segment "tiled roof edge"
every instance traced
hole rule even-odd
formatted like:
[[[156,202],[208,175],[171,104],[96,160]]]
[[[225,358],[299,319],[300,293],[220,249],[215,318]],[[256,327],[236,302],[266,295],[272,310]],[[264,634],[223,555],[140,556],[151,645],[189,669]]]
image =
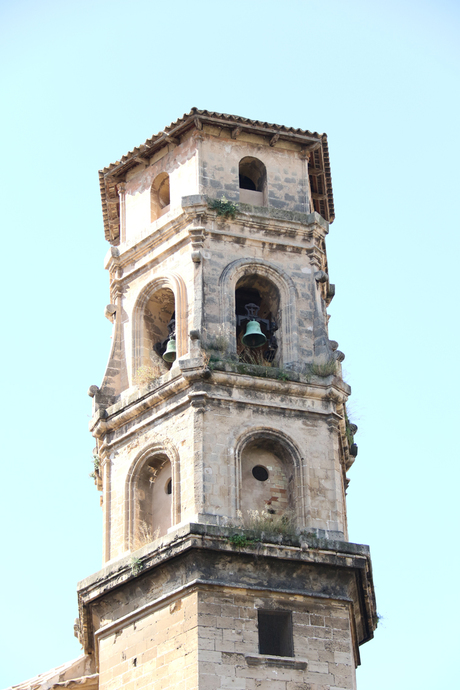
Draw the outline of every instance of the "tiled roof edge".
[[[131,167],[130,163],[134,157],[142,157],[151,149],[162,142],[167,143],[168,138],[180,133],[189,127],[198,125],[200,120],[225,124],[236,127],[251,129],[273,134],[282,135],[287,139],[292,139],[308,143],[308,139],[321,143],[323,152],[324,168],[327,190],[327,200],[329,212],[329,222],[333,221],[335,217],[331,174],[327,139],[327,135],[307,130],[269,123],[233,115],[200,109],[193,107],[190,112],[185,114],[169,125],[162,131],[148,139],[141,145],[136,147],[118,160],[99,171],[99,176],[105,236],[109,242],[117,242],[117,237],[111,237],[111,231],[107,207],[107,199],[106,178],[117,173],[118,169],[125,171]]]
[[[231,125],[246,127],[255,127],[265,129],[273,129],[281,134],[292,135],[300,137],[310,137],[321,141],[325,135],[298,128],[289,127],[250,119],[238,116],[204,110],[193,107],[190,112],[185,114],[167,127],[162,131],[148,139],[144,143],[130,151],[117,161],[102,169],[101,172],[105,175],[129,160],[132,156],[141,155],[161,139],[164,138],[166,143],[167,135],[171,136],[172,133],[193,118],[201,118],[205,119],[214,118]]]

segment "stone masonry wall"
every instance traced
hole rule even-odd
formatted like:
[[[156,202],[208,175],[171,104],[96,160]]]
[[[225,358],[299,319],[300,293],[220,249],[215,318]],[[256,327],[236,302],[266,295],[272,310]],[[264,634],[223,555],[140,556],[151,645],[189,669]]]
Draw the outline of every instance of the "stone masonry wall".
[[[180,516],[174,516],[174,523],[184,519],[192,519],[196,512],[195,487],[196,478],[194,418],[193,411],[189,408],[177,414],[169,415],[167,419],[151,420],[147,427],[143,429],[142,435],[134,433],[123,442],[116,445],[110,453],[110,481],[106,483],[104,498],[106,504],[105,519],[105,532],[109,547],[106,560],[112,560],[122,555],[129,548],[126,540],[129,535],[128,514],[130,497],[134,504],[136,498],[127,494],[128,473],[139,454],[148,451],[149,447],[159,448],[165,441],[165,449],[172,443],[180,458],[179,471],[173,489],[173,501],[176,497],[174,493],[179,492]],[[151,525],[153,534],[155,530],[155,525]]]
[[[206,336],[211,338],[221,331],[223,315],[221,309],[220,281],[225,269],[233,262],[250,259],[257,267],[257,262],[262,262],[273,268],[274,273],[270,279],[280,289],[283,284],[293,284],[296,292],[294,299],[295,317],[292,327],[298,336],[299,348],[297,355],[300,366],[312,361],[314,353],[314,321],[316,306],[316,296],[319,288],[314,278],[315,269],[308,255],[299,247],[283,248],[279,241],[284,233],[281,226],[278,231],[278,237],[273,236],[273,243],[264,231],[226,224],[225,228],[217,219],[211,226],[210,230],[220,230],[222,236],[228,233],[228,238],[219,237],[218,233],[206,239],[203,251],[204,256],[203,267],[204,299],[203,314]],[[282,297],[280,308],[280,327],[276,334],[280,342],[280,348],[281,366],[283,362],[282,321],[288,318],[286,301]],[[327,333],[325,315],[321,314],[324,332]],[[290,281],[283,279],[288,274]]]
[[[197,660],[198,662],[197,593],[192,593],[157,610],[100,635],[99,640],[99,690],[145,690],[175,690],[179,688],[186,690],[196,690],[198,685]]]
[[[235,517],[237,509],[242,507],[242,493],[246,490],[241,481],[241,471],[237,464],[235,448],[237,441],[245,435],[249,440],[252,431],[266,430],[268,439],[270,430],[279,432],[292,441],[300,451],[301,465],[296,475],[293,464],[287,469],[288,476],[294,475],[297,505],[297,526],[304,529],[320,529],[339,532],[342,538],[346,531],[343,498],[342,474],[335,434],[331,432],[326,419],[321,420],[321,414],[308,415],[301,411],[297,413],[284,412],[281,408],[269,408],[276,404],[278,393],[260,393],[251,400],[234,390],[224,392],[220,390],[220,404],[210,404],[203,416],[203,454],[204,473],[203,477],[205,502],[204,511],[210,515]],[[227,403],[222,400],[224,395],[229,398]],[[239,493],[240,499],[238,506],[237,499]]]
[[[245,157],[253,157],[263,162],[267,170],[267,178],[268,206],[276,208],[307,213],[311,212],[308,194],[307,171],[306,161],[299,157],[300,146],[284,141],[273,147],[267,146],[266,140],[258,135],[241,134],[236,141],[231,138],[230,130],[223,128],[217,136],[203,136],[200,161],[200,193],[216,198],[225,197],[235,202],[240,202],[239,187],[239,161]],[[205,127],[203,131],[217,135],[216,128]]]
[[[295,446],[298,457],[285,460],[286,477],[295,489],[296,527],[306,530],[319,529],[337,533],[336,538],[347,538],[342,470],[339,459],[338,436],[334,426],[329,426],[334,407],[329,401],[327,408],[319,401],[283,396],[283,409],[276,405],[280,390],[256,392],[202,382],[197,389],[210,396],[205,409],[187,406],[177,411],[178,400],[163,404],[154,419],[148,409],[132,429],[128,425],[114,433],[109,453],[110,475],[104,485],[105,531],[109,547],[106,560],[112,560],[140,544],[138,538],[130,541],[136,496],[128,491],[130,474],[138,458],[162,449],[176,465],[173,475],[173,506],[179,505],[180,510],[172,513],[172,526],[180,522],[234,520],[238,511],[247,500],[241,474],[241,456],[237,452],[237,447],[250,441],[254,433],[270,438],[273,432]],[[152,534],[157,527],[152,525]]]
[[[141,165],[134,169],[128,177],[126,184],[126,245],[130,245],[141,237],[152,233],[169,219],[180,205],[182,196],[198,194],[198,154],[195,137],[188,137],[177,147],[171,145],[168,152],[165,148],[157,155],[162,155],[157,160],[154,156],[150,165],[146,169]],[[168,173],[170,178],[170,212],[157,221],[151,222],[150,207],[150,192],[151,186],[157,176],[164,172]]]
[[[166,690],[179,688],[188,690],[355,690],[355,673],[348,603],[279,593],[271,595],[258,595],[250,591],[225,587],[209,590],[205,589],[186,595],[152,611],[137,615],[125,624],[115,624],[97,633],[100,681],[99,690],[144,690]],[[258,609],[292,612],[293,656],[277,658],[259,654]]]
[[[199,690],[218,690],[222,689],[245,690],[355,690],[355,672],[348,604],[298,596],[286,596],[278,593],[271,596],[256,596],[251,593],[228,589],[223,591],[199,593],[198,603],[199,667]],[[294,657],[296,661],[307,661],[307,668],[288,668],[290,664],[272,657],[273,663],[269,665],[263,655],[259,659],[257,609],[292,611]]]

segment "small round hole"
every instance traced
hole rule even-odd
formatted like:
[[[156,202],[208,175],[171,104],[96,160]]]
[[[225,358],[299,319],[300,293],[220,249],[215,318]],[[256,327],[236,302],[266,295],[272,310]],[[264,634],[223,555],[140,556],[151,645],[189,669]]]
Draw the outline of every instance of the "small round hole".
[[[165,489],[166,494],[170,495],[171,493],[172,495],[172,481],[173,480],[169,479],[166,484]]]
[[[255,479],[259,481],[265,481],[267,480],[269,476],[268,472],[266,468],[262,466],[255,466],[252,471],[252,473]]]

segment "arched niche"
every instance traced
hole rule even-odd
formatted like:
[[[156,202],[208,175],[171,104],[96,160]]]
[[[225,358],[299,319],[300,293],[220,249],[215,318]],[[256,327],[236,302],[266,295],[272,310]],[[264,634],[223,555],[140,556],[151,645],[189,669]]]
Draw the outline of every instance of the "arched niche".
[[[262,286],[262,280],[268,281],[264,284],[263,292],[267,290],[266,295],[271,295],[271,299],[265,298],[265,304],[272,304],[278,316],[276,336],[278,344],[278,350],[276,356],[276,363],[280,366],[288,366],[297,362],[299,356],[297,319],[296,312],[297,293],[293,282],[289,275],[281,269],[262,259],[239,259],[226,266],[219,279],[222,322],[222,332],[229,344],[228,350],[230,354],[237,354],[237,325],[236,288],[243,287]],[[280,299],[273,299],[276,290]]]
[[[278,339],[276,334],[281,325],[280,298],[279,290],[275,284],[267,278],[256,273],[243,275],[238,281],[235,288],[236,330],[237,353],[241,361],[260,364],[267,363],[276,363],[278,352]],[[256,348],[247,347],[243,341],[249,323],[254,320],[259,324],[261,332],[266,338],[265,344]]]
[[[168,340],[175,336],[175,303],[174,294],[169,287],[164,287],[153,292],[145,306],[143,317],[144,321],[143,336],[144,343],[142,349],[142,365],[147,366],[151,365],[152,361],[157,363],[164,353],[166,349]]]
[[[239,178],[240,202],[259,206],[263,206],[267,205],[267,172],[266,167],[263,162],[256,158],[252,157],[243,157],[239,163]]]
[[[137,457],[128,474],[126,489],[126,514],[125,529],[126,549],[135,550],[166,534],[169,528],[180,521],[180,498],[179,465],[177,453],[170,443],[169,446],[159,445],[154,446],[144,451]]]
[[[263,513],[268,516],[272,515],[274,520],[278,521],[284,517],[294,524],[297,528],[302,529],[305,523],[305,504],[302,460],[295,444],[282,432],[267,428],[258,428],[246,432],[236,443],[235,454],[238,492],[236,497],[237,509],[242,516],[243,523],[247,523],[253,512]]]
[[[133,340],[132,373],[133,379],[142,366],[154,366],[162,362],[161,356],[166,346],[171,329],[174,328],[175,334],[177,358],[186,354],[188,346],[187,331],[187,311],[186,288],[182,277],[174,273],[170,273],[155,279],[145,286],[137,298],[133,312]]]
[[[170,179],[168,173],[164,172],[158,175],[154,180],[151,186],[150,197],[151,223],[170,209]]]

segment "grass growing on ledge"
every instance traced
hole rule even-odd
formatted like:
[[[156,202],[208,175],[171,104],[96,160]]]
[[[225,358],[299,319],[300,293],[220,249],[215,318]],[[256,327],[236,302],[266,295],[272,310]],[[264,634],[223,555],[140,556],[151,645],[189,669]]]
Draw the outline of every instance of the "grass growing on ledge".
[[[137,369],[133,380],[134,384],[140,387],[155,383],[155,382],[161,375],[161,371],[159,366],[149,366],[143,365]]]
[[[230,371],[241,374],[282,381],[300,381],[300,376],[294,372],[287,370],[278,368],[269,364],[265,366],[263,365],[237,361],[228,357],[223,357],[213,354],[210,355],[208,367],[212,370]]]
[[[227,219],[234,219],[238,211],[238,205],[230,201],[223,195],[220,200],[216,199],[209,199],[208,204],[209,208],[216,211],[217,215]]]
[[[133,557],[131,560],[130,565],[131,572],[133,576],[137,576],[141,571],[143,566],[141,560],[138,558]]]
[[[231,535],[228,539],[229,543],[233,546],[237,548],[243,548],[251,544],[255,544],[255,540],[249,538],[244,534],[236,533]]]
[[[271,513],[266,510],[249,510],[242,521],[245,529],[255,532],[261,535],[268,533],[292,536],[296,534],[294,516],[289,510],[282,513]]]
[[[252,544],[259,544],[266,540],[269,541],[274,536],[283,538],[284,537],[291,539],[297,536],[296,532],[294,515],[289,510],[282,513],[269,513],[268,510],[248,510],[245,516],[238,510],[239,525],[229,525],[239,530],[233,534],[228,538],[229,543],[238,548],[243,548]]]
[[[313,375],[321,377],[326,377],[330,375],[336,375],[337,371],[337,364],[334,359],[330,359],[330,360],[323,364],[313,363],[306,365],[306,372]]]
[[[274,366],[273,362],[266,360],[263,353],[260,349],[253,349],[248,347],[244,347],[238,354],[238,359],[241,363],[248,364],[270,368]]]

